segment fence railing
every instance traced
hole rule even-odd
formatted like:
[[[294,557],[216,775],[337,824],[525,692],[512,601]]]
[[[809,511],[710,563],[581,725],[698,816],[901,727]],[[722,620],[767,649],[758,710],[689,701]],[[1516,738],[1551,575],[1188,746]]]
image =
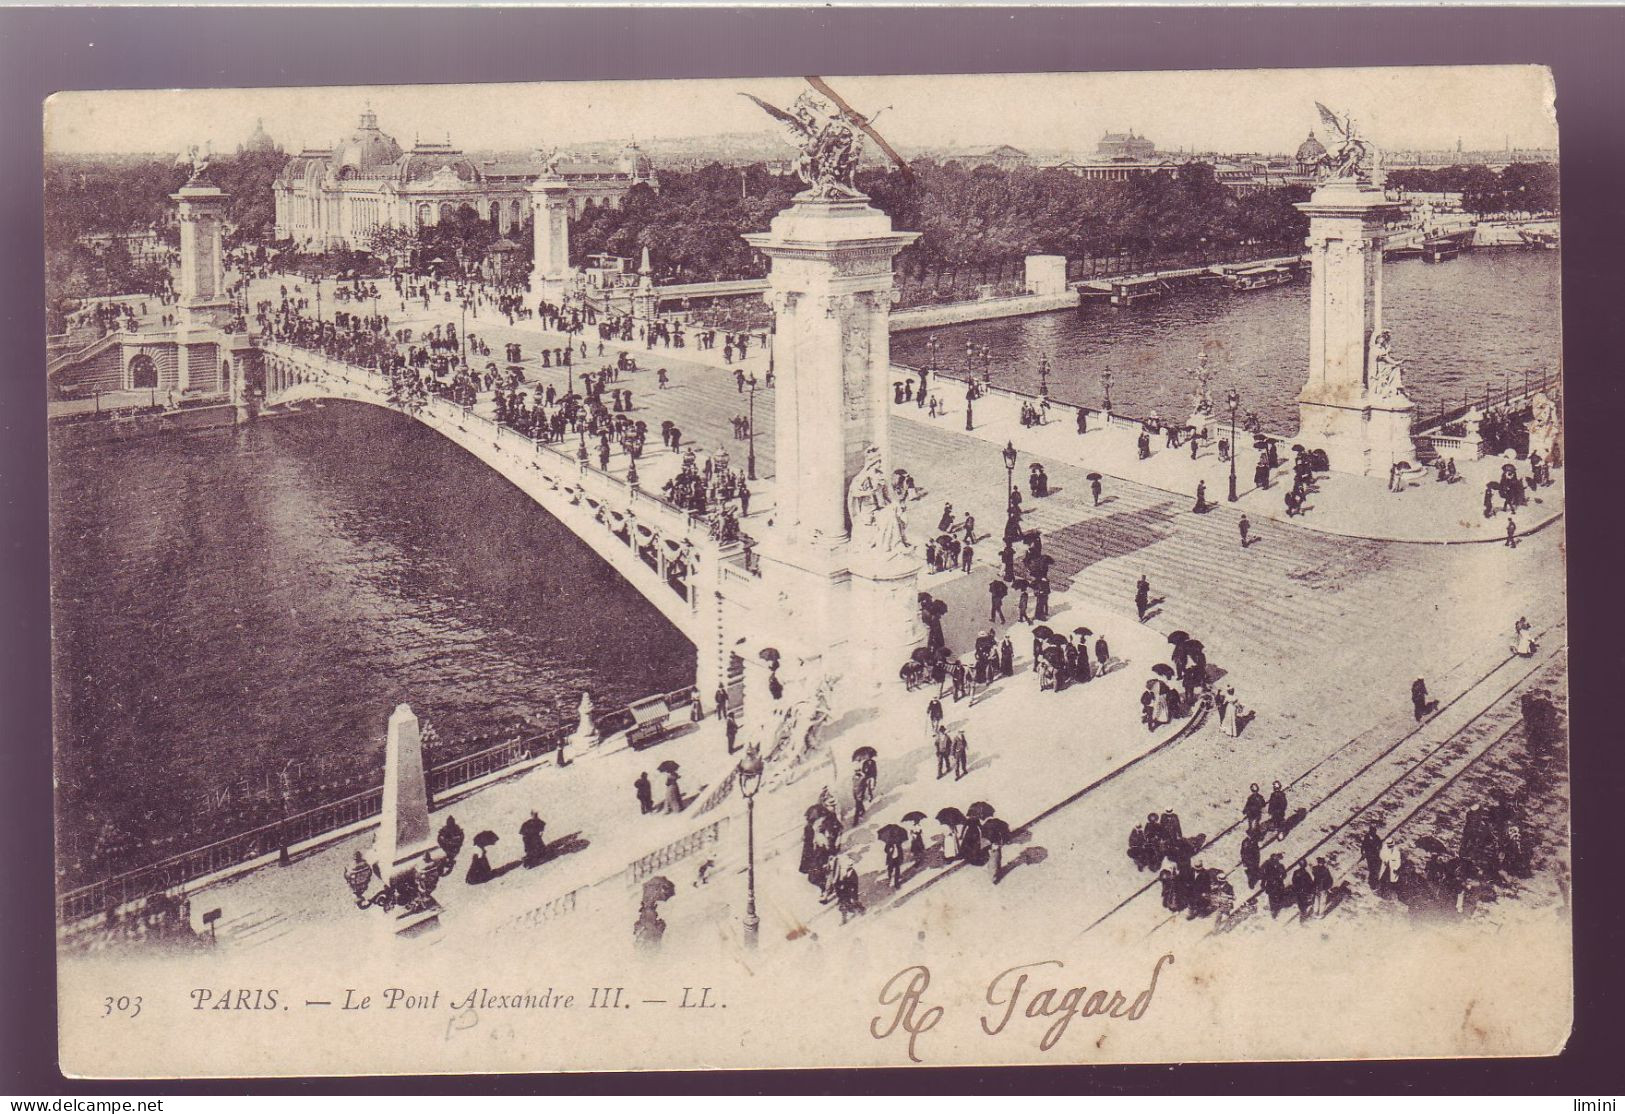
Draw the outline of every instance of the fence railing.
[[[382,810],[382,786],[305,810],[272,823],[262,825],[194,849],[60,894],[58,901],[58,921],[64,924],[103,914],[130,903],[185,886],[197,879],[253,861],[288,847],[307,843],[378,816]],[[556,750],[562,740],[520,733],[493,746],[431,768],[428,780],[432,797]],[[669,707],[686,707],[692,700],[692,688],[686,687],[664,695]],[[605,719],[622,713],[610,712]]]
[[[719,840],[721,831],[729,821],[723,817],[631,863],[626,871],[629,884],[635,884],[653,876],[658,870],[684,859]]]

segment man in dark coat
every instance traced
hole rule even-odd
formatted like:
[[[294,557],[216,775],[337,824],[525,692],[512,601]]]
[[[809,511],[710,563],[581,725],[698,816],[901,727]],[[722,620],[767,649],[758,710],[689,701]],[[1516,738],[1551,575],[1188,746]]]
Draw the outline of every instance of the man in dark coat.
[[[725,686],[719,685],[714,694],[714,713],[717,719],[726,719],[728,711],[728,695]]]
[[[929,722],[934,726],[940,725],[943,718],[943,707],[939,698],[933,696],[927,706],[927,711]]]
[[[1165,854],[1165,845],[1159,815],[1153,812],[1148,814],[1144,829],[1146,859],[1147,867],[1154,870],[1160,868]]]
[[[1306,865],[1300,861],[1293,872],[1291,882],[1292,894],[1302,919],[1307,919],[1314,894],[1314,880]]]
[[[739,729],[739,724],[734,714],[730,712],[727,716],[725,722],[725,731],[728,753],[732,754],[735,750],[735,743]]]
[[[1144,623],[1149,606],[1150,586],[1147,577],[1142,574],[1137,583],[1135,597],[1135,603],[1139,620]]]
[[[1287,872],[1281,854],[1275,852],[1260,867],[1262,887],[1268,898],[1272,917],[1277,916],[1287,897],[1286,884]]]
[[[1426,717],[1433,709],[1432,704],[1429,699],[1427,687],[1424,679],[1418,678],[1413,681],[1411,689],[1411,696],[1415,719],[1419,721]]]
[[[1318,857],[1312,872],[1313,890],[1313,910],[1317,917],[1325,916],[1329,908],[1331,895],[1335,885],[1334,878],[1324,857]]]
[[[1259,843],[1256,833],[1249,831],[1243,838],[1240,851],[1240,860],[1245,870],[1248,887],[1257,886],[1260,872],[1261,858]]]
[[[645,770],[638,777],[633,784],[642,814],[647,814],[653,811],[652,785]]]
[[[1279,781],[1275,781],[1268,802],[1268,810],[1271,827],[1278,833],[1284,835],[1285,821],[1288,809],[1288,803],[1286,794]]]
[[[1013,676],[1013,645],[1010,639],[1006,638],[1002,643],[999,650],[1000,670],[1004,676],[1009,677]]]
[[[1360,849],[1368,874],[1368,881],[1372,890],[1378,890],[1380,881],[1382,840],[1373,824],[1361,838]]]
[[[441,827],[437,835],[437,843],[448,860],[455,859],[459,853],[464,841],[465,836],[463,831],[456,821],[454,817],[448,816],[446,823]]]
[[[1260,829],[1266,803],[1257,782],[1250,785],[1250,792],[1243,808],[1243,815],[1246,821],[1248,835],[1256,835]]]
[[[1161,829],[1164,845],[1171,847],[1183,838],[1181,823],[1176,813],[1171,808],[1165,810],[1161,817]]]
[[[1003,601],[1008,591],[1008,587],[1002,579],[995,579],[989,582],[990,606],[990,621],[1007,622],[1003,610]]]

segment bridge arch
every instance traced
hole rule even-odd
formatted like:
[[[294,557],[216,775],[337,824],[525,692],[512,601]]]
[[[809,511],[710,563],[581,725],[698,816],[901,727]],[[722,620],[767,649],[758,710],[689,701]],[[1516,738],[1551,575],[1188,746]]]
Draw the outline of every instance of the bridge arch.
[[[735,553],[710,537],[707,527],[665,501],[582,464],[570,453],[537,442],[438,397],[412,411],[389,401],[382,375],[280,345],[268,345],[264,362],[267,405],[329,398],[361,402],[407,415],[461,447],[509,480],[609,564],[621,579],[657,608],[696,648],[696,683],[702,692],[711,692],[726,674],[727,654],[721,643],[722,566]]]

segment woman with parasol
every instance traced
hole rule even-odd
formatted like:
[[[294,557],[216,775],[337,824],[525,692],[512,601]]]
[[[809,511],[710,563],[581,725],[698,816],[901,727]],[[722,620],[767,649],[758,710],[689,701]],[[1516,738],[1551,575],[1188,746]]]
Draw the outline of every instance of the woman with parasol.
[[[925,814],[917,810],[913,810],[903,816],[903,822],[910,825],[909,844],[909,850],[916,870],[923,868],[926,853],[926,849],[921,824],[926,818]]]
[[[666,790],[663,805],[664,810],[670,813],[676,813],[681,811],[683,807],[683,798],[679,781],[679,766],[675,761],[668,759],[659,764],[656,770],[666,774]]]
[[[936,819],[944,828],[943,852],[945,861],[952,861],[960,857],[961,846],[960,837],[960,828],[965,822],[964,814],[957,809],[950,806],[942,809],[936,814]]]
[[[468,884],[481,884],[491,879],[493,872],[488,860],[488,849],[498,841],[499,837],[493,830],[483,830],[475,836],[473,841],[477,852],[471,858],[465,878]]]

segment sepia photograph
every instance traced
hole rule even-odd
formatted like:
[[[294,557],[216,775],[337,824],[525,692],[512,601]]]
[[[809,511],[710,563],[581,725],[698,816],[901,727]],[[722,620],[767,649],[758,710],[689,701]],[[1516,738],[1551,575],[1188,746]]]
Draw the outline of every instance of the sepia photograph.
[[[62,1071],[76,1077],[283,1076],[1555,1056],[1569,1038],[1573,1009],[1559,88],[1541,65],[554,81],[508,84],[67,90],[43,103],[58,1036]]]

